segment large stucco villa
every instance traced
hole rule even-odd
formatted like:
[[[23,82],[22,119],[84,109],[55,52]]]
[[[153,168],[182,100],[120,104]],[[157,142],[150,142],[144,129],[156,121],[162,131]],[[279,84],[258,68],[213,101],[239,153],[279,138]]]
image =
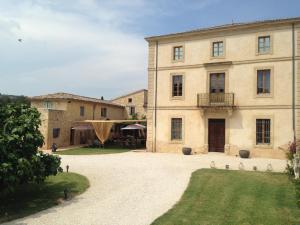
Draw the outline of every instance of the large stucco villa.
[[[146,38],[149,44],[148,79],[147,150],[153,152],[180,152],[183,147],[191,147],[194,153],[221,152],[231,155],[237,155],[239,150],[244,149],[250,150],[250,156],[257,157],[284,158],[287,144],[295,138],[300,139],[300,18],[261,21],[249,23],[237,23],[179,33],[156,36]]]

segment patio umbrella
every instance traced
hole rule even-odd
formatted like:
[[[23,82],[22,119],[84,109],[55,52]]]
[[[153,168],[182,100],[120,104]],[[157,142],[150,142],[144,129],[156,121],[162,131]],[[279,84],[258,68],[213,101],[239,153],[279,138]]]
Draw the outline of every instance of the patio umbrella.
[[[121,128],[121,130],[142,130],[146,128],[147,127],[140,124],[129,124],[131,125],[127,125],[126,127]]]

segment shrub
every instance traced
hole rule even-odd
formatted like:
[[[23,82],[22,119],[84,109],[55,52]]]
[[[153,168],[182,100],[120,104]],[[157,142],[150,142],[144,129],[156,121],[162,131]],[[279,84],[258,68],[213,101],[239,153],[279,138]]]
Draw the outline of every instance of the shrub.
[[[37,183],[43,182],[47,176],[55,175],[61,170],[60,165],[60,157],[55,156],[38,152],[38,148],[43,145],[43,137],[38,128],[41,123],[39,112],[34,108],[30,108],[28,105],[15,103],[16,104],[6,104],[0,106],[0,187],[0,191],[2,194],[14,190],[19,184],[25,184],[30,182]]]
[[[297,151],[297,146],[296,142],[291,142],[289,145],[287,156],[288,161],[287,166],[287,173],[289,177],[294,184],[295,185],[296,197],[296,202],[299,208],[300,208],[300,180],[298,179],[293,179],[295,175],[294,172],[294,157]]]
[[[287,155],[288,162],[287,165],[286,170],[289,176],[294,176],[294,171],[293,164],[294,154],[296,153],[297,145],[296,147],[296,142],[293,142],[289,143],[289,145]]]

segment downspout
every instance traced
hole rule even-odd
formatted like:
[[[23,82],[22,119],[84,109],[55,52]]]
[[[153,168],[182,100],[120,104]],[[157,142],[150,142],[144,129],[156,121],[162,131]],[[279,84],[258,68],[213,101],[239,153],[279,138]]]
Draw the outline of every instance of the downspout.
[[[153,152],[156,152],[156,139],[157,123],[157,88],[158,80],[157,82],[158,72],[158,41],[156,41],[156,54],[155,59],[156,57],[155,74],[155,95],[154,112],[155,116],[154,125],[154,132],[155,130],[154,135],[155,133],[154,138],[154,147]]]
[[[292,118],[294,141],[296,141],[296,132],[295,115],[295,25],[296,24],[292,23]]]

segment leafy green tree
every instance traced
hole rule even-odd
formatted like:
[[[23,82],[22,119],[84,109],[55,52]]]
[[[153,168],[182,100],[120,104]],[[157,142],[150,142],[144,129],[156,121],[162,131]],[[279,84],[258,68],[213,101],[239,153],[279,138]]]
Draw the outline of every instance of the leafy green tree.
[[[41,123],[40,114],[35,108],[30,108],[30,106],[25,104],[6,104],[4,105],[0,105],[0,193],[6,193],[13,190],[19,185],[32,182],[37,183],[43,182],[48,175],[55,175],[61,170],[60,165],[60,157],[42,153],[37,149],[43,145],[43,137],[38,128]]]
[[[133,113],[129,119],[132,120],[138,120],[138,115],[139,114],[135,113],[134,114]]]
[[[5,95],[0,93],[0,106],[7,104],[14,103],[25,104],[30,105],[30,102],[28,97],[22,96],[9,95]]]

